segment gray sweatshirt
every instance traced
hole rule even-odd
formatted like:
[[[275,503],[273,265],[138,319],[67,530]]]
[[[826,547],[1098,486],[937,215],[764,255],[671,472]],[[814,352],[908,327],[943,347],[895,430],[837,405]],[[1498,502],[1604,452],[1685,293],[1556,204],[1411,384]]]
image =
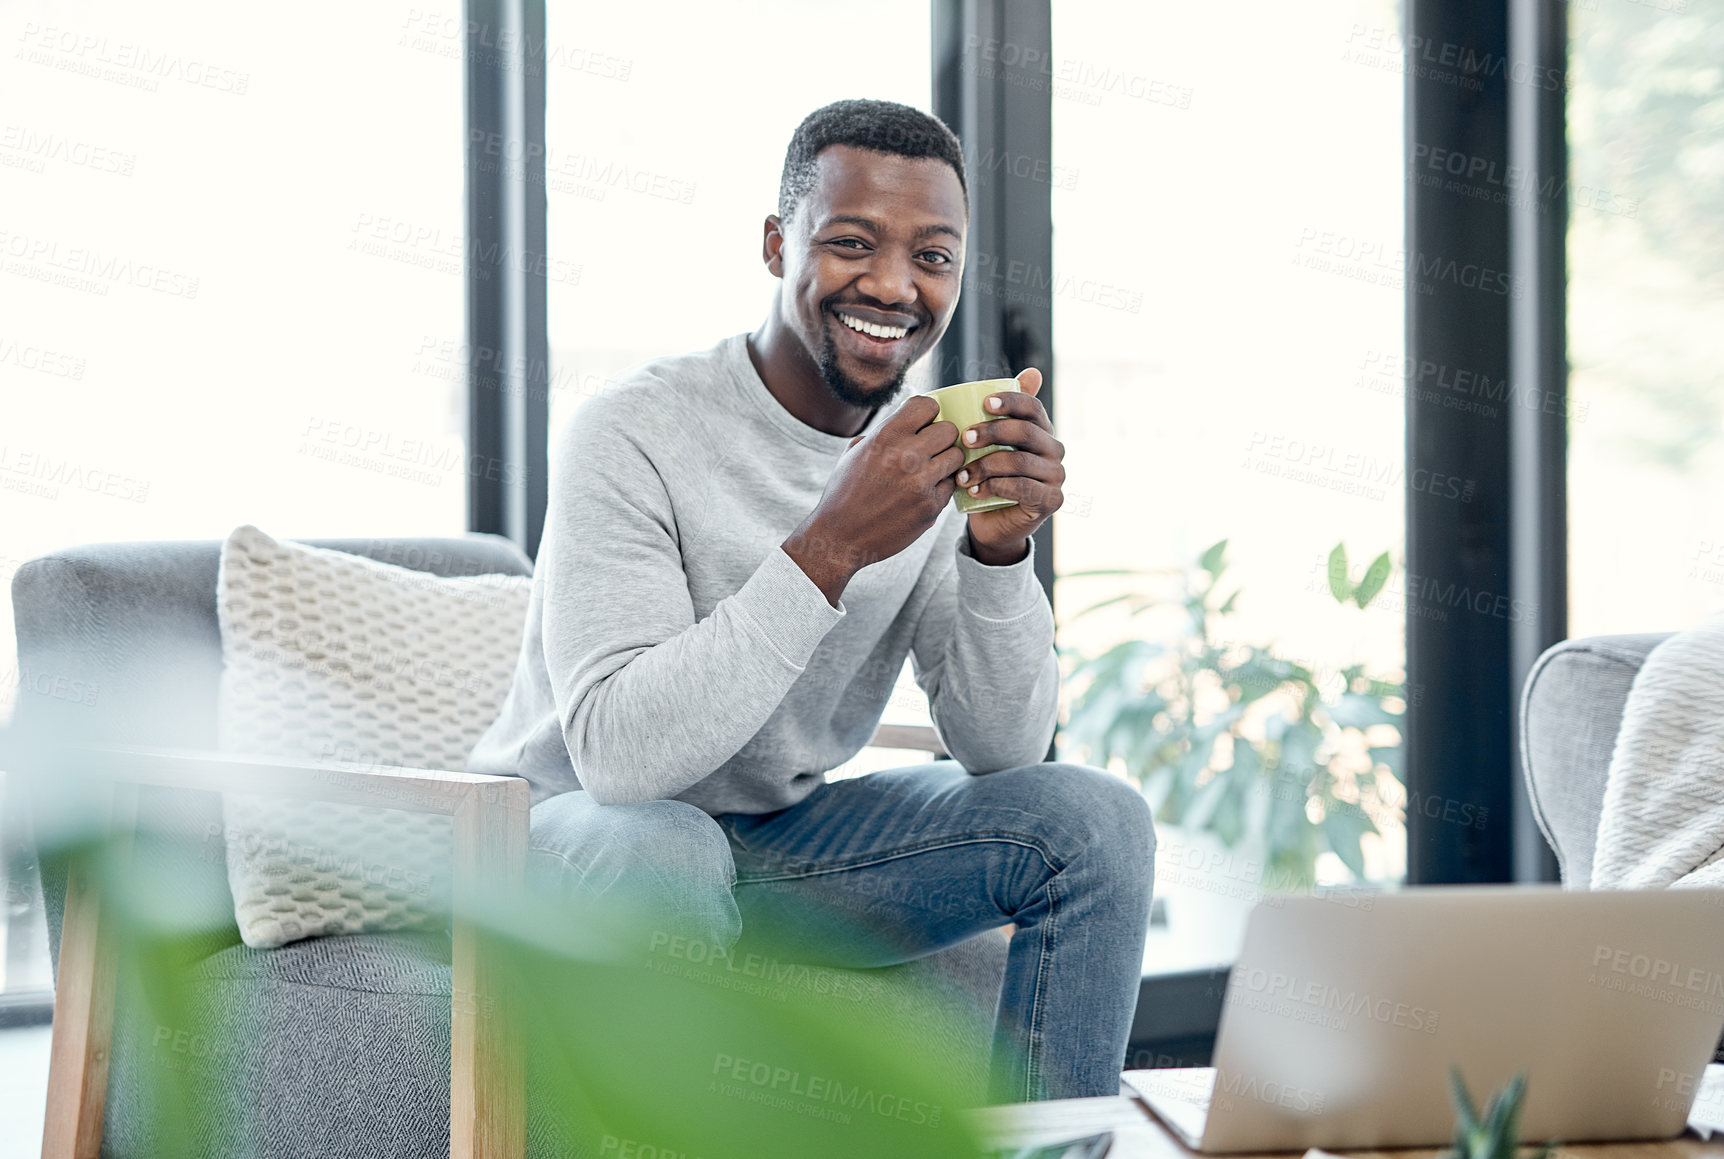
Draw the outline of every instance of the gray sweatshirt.
[[[908,655],[944,746],[971,774],[1042,761],[1056,727],[1059,678],[1052,611],[1033,574],[1033,554],[1010,566],[987,566],[969,554],[965,518],[949,504],[932,527],[901,553],[858,570],[834,607],[780,545],[814,508],[850,439],[816,430],[797,419],[765,388],[738,333],[702,352],[646,362],[583,404],[557,434],[546,518],[516,670],[500,714],[468,757],[469,772],[524,776],[535,804],[558,793],[584,788],[601,805],[678,798],[713,814],[772,812],[797,803],[869,742]],[[871,415],[865,433],[885,423],[895,404]]]

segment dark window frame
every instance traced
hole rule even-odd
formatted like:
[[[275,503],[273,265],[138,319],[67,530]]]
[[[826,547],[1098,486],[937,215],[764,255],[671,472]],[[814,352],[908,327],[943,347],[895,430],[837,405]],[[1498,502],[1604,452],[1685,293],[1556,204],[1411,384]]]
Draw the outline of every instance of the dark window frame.
[[[1551,414],[1509,398],[1497,413],[1474,413],[1444,393],[1465,375],[1566,399],[1565,302],[1566,205],[1558,183],[1528,190],[1516,207],[1449,189],[1446,170],[1430,163],[1438,155],[1565,174],[1566,9],[1556,0],[1406,0],[1406,367],[1406,528],[1408,705],[1405,734],[1408,884],[1554,881],[1556,863],[1533,818],[1518,751],[1518,706],[1526,675],[1542,650],[1566,637],[1566,432],[1560,406]],[[1462,504],[1421,483],[1428,471],[1473,481],[1475,497]]]
[[[935,353],[935,372],[941,384],[1010,376],[1032,365],[1041,370],[1044,382],[1037,395],[1057,429],[1051,292],[1003,293],[1018,287],[999,279],[1000,270],[1023,270],[1049,276],[1052,268],[1051,184],[1014,173],[1017,166],[987,164],[990,158],[1024,157],[1051,163],[1052,76],[1031,62],[1051,62],[1051,0],[931,0],[933,110],[958,136],[964,152],[971,209],[962,290],[953,318]],[[1035,576],[1053,607],[1055,521],[1050,519],[1032,536]],[[1055,744],[1051,741],[1044,760],[1055,760]]]
[[[547,214],[545,180],[545,0],[464,0],[465,262],[468,420],[466,480],[467,530],[506,535],[536,560],[548,499],[548,437]]]

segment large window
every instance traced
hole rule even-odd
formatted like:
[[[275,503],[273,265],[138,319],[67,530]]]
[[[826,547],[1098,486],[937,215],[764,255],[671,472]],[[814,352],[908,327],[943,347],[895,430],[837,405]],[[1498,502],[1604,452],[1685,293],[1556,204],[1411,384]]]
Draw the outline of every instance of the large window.
[[[1569,212],[1570,506],[1571,635],[1683,629],[1724,605],[1724,332],[1724,69],[1724,6],[1709,0],[1638,4],[1610,1],[1570,5]]]
[[[858,38],[857,10],[845,5],[763,2],[723,5],[679,0],[646,7],[583,5],[575,17],[553,8],[547,46],[546,177],[550,265],[570,272],[548,282],[550,440],[580,405],[630,367],[647,359],[696,351],[763,322],[778,284],[761,262],[763,220],[776,210],[780,174],[790,137],[803,116],[834,100],[868,96],[931,110],[928,0],[896,0],[867,9],[868,37]],[[928,723],[926,701],[906,669],[886,712],[889,723]],[[925,753],[867,749],[834,776],[928,759]],[[893,29],[890,51],[880,51],[872,39],[882,29]],[[907,392],[931,385],[913,373]]]
[[[0,503],[0,724],[20,695],[9,581],[23,561],[69,545],[118,540],[219,539],[244,522],[287,537],[458,534],[464,529],[461,7],[439,11],[403,4],[344,8],[338,20],[286,12],[269,19],[242,18],[231,5],[186,1],[142,7],[110,2],[12,10],[1,27],[9,50],[0,85]],[[34,950],[22,965],[12,953],[4,987],[43,988],[47,960]],[[34,889],[9,882],[9,906],[34,908]],[[23,931],[28,914],[0,924]]]
[[[1248,907],[1264,891],[1293,885],[1307,869],[1317,885],[1400,877],[1406,852],[1390,725],[1343,729],[1401,709],[1404,603],[1399,593],[1407,463],[1403,461],[1402,84],[1396,5],[1390,0],[1330,0],[1324,4],[1255,7],[1246,30],[1234,9],[1199,5],[1053,6],[1052,186],[1057,427],[1068,449],[1067,507],[1055,518],[1060,646],[1089,658],[1132,639],[1144,646],[1084,708],[1091,735],[1113,727],[1110,768],[1147,779],[1153,800],[1184,823],[1162,826],[1157,887],[1171,925],[1150,947],[1150,970],[1231,961]],[[1298,713],[1297,687],[1254,648],[1306,671],[1326,707],[1307,706],[1317,727],[1277,731]],[[1224,539],[1221,580],[1199,627],[1184,598],[1211,578],[1198,557]],[[1332,594],[1328,565],[1338,543],[1349,560],[1341,590],[1367,588],[1345,605]],[[1373,598],[1366,569],[1385,551],[1394,567]],[[1101,751],[1067,734],[1071,756],[1101,764]],[[1079,617],[1082,607],[1128,593],[1137,598]],[[1071,574],[1120,567],[1154,573],[1120,577]],[[1068,703],[1093,681],[1085,675],[1066,682]],[[1330,846],[1358,846],[1353,871]]]
[[[618,372],[647,359],[699,350],[763,322],[777,283],[761,263],[762,220],[776,209],[780,173],[789,139],[802,117],[832,100],[868,96],[930,109],[927,0],[897,0],[867,9],[868,38],[858,39],[858,11],[843,5],[750,1],[719,6],[692,0],[676,0],[645,7],[581,5],[577,13],[552,9],[547,51],[546,180],[552,259],[568,258],[569,275],[548,284],[552,432],[558,430],[581,401],[602,389]],[[891,51],[880,51],[871,38],[883,29],[893,29]]]

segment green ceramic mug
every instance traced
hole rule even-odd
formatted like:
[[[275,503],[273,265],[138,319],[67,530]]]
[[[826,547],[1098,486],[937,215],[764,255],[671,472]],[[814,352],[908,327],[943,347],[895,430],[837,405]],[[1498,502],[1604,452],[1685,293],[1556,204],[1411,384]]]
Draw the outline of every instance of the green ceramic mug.
[[[965,446],[961,440],[967,427],[1002,416],[984,409],[984,403],[988,395],[1009,391],[1016,392],[1021,389],[1016,378],[998,378],[957,384],[927,392],[939,404],[940,410],[934,421],[950,421],[958,427],[956,445],[963,449],[966,465],[998,450],[1015,450],[1011,446],[996,444],[974,448]],[[965,514],[1017,505],[1015,500],[999,496],[970,496],[967,486],[959,486],[952,498],[959,511]]]

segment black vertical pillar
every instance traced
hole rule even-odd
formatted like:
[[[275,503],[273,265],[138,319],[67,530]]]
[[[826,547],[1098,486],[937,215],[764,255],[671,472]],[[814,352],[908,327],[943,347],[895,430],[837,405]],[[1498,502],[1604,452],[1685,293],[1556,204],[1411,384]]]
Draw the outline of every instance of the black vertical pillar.
[[[1568,223],[1566,185],[1567,8],[1563,0],[1510,0],[1508,56],[1522,65],[1508,95],[1510,171],[1534,174],[1510,201],[1510,271],[1526,292],[1511,302],[1511,380],[1521,387],[1517,405],[1509,408],[1513,598],[1537,614],[1511,621],[1511,696],[1518,698],[1536,657],[1567,636],[1567,488],[1566,232]],[[1513,779],[1514,878],[1523,881],[1559,880],[1558,865],[1532,814],[1520,752],[1519,706],[1514,713],[1516,769]]]
[[[1408,880],[1414,883],[1494,882],[1512,878],[1514,749],[1511,644],[1516,619],[1543,611],[1516,604],[1510,574],[1509,403],[1511,307],[1531,289],[1509,270],[1509,210],[1488,175],[1505,173],[1508,156],[1508,85],[1527,81],[1508,56],[1507,4],[1502,0],[1406,0],[1403,8],[1406,96],[1407,611],[1406,648],[1410,688],[1406,733]],[[1419,486],[1435,473],[1463,481],[1472,498],[1458,502],[1447,487]]]
[[[543,525],[547,493],[548,351],[546,331],[546,206],[544,176],[545,63],[545,8],[543,0],[465,0],[466,317],[468,358],[467,527],[471,530],[504,534],[535,557]]]
[[[1013,375],[1029,365],[1041,369],[1045,382],[1038,395],[1057,427],[1051,332],[1053,291],[1051,201],[1051,104],[1052,98],[1051,9],[1049,0],[932,0],[933,111],[955,131],[963,145],[971,202],[971,217],[961,295],[954,318],[935,355],[939,384]],[[1054,578],[1053,523],[1050,519],[1034,536],[1036,575],[1052,604]]]

